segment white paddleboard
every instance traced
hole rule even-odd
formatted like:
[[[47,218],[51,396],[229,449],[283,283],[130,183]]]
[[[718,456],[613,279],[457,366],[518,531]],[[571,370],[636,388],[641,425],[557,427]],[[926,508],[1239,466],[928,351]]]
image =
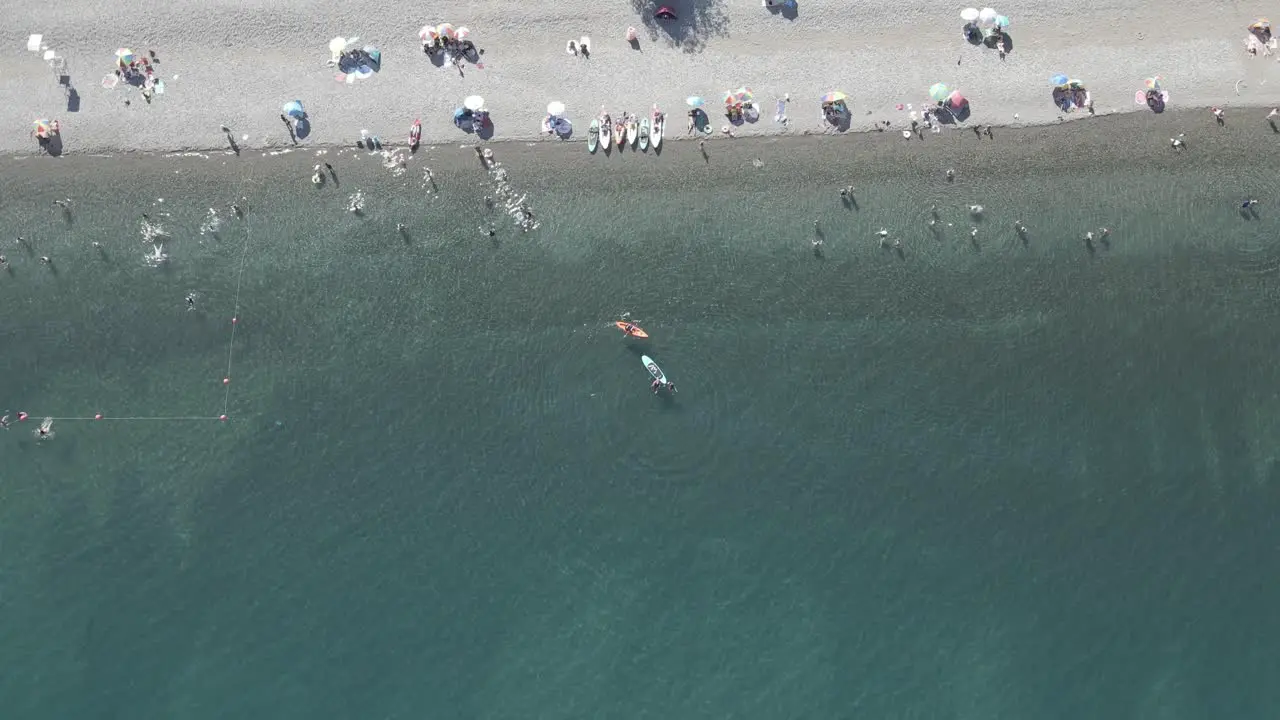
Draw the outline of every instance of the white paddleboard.
[[[646,355],[642,355],[641,359],[646,369],[653,378],[664,384],[668,382],[664,374],[654,361]]]

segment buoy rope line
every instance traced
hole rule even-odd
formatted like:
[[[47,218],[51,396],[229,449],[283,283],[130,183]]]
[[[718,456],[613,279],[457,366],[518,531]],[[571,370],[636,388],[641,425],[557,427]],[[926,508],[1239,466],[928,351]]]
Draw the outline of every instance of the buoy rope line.
[[[68,417],[44,416],[24,411],[18,412],[16,418],[5,417],[6,426],[14,420],[22,422],[38,417],[43,421],[62,422],[78,422],[82,421],[103,422],[203,422],[215,421],[224,422],[229,421],[229,414],[231,373],[234,359],[234,345],[238,323],[243,281],[252,235],[252,223],[249,217],[247,194],[243,192],[250,179],[246,178],[241,183],[241,196],[236,205],[239,215],[244,221],[244,239],[238,261],[227,355],[227,369],[222,381],[225,389],[222,414],[214,416],[110,416],[99,413],[89,416],[72,416]]]

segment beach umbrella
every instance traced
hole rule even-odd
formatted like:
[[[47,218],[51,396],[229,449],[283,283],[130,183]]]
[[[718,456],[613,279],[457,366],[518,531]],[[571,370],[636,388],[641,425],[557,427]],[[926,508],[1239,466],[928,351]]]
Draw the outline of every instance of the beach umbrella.
[[[996,16],[994,23],[995,25],[1001,28],[1007,28],[1010,23],[1009,18],[1003,15]]]
[[[437,26],[437,32],[440,37],[452,39],[456,38],[456,32],[453,26],[449,23],[442,23]]]
[[[936,83],[929,88],[929,96],[934,100],[938,102],[944,101],[950,93],[949,87],[942,83]]]
[[[735,91],[735,92],[741,103],[748,103],[753,101],[754,97],[752,91],[745,87],[741,87]]]
[[[43,138],[48,137],[51,131],[51,127],[50,122],[46,119],[38,119],[33,122],[33,129],[37,137]]]
[[[329,44],[329,50],[336,55],[345,51],[348,46],[348,42],[346,38],[340,37],[334,37]]]
[[[953,108],[961,108],[967,104],[966,98],[958,91],[953,91],[947,99],[949,105]]]
[[[1160,90],[1160,76],[1155,76],[1144,79],[1144,87],[1149,90]]]
[[[753,101],[753,94],[746,87],[741,87],[736,90],[726,92],[724,101],[726,105],[733,106]]]
[[[465,27],[461,27],[456,30],[456,39],[463,39],[467,38],[470,34],[469,28]]]
[[[982,23],[989,24],[994,24],[999,14],[993,9],[988,7],[981,10],[979,15],[979,19]]]
[[[837,90],[828,93],[821,97],[821,104],[829,104],[846,100],[848,96],[846,93]]]
[[[1050,79],[1051,84],[1056,87],[1061,87],[1067,84],[1069,78],[1064,74],[1059,73],[1052,76]]]
[[[437,28],[434,26],[425,25],[420,29],[419,36],[423,42],[433,42],[438,36]]]
[[[127,65],[133,63],[135,60],[135,54],[133,50],[128,48],[120,48],[115,51],[115,56],[118,64],[123,65]]]
[[[1084,84],[1082,80],[1076,79],[1069,79],[1066,84],[1069,88],[1076,89],[1084,89]]]
[[[556,116],[562,115],[565,111],[565,104],[559,101],[553,101],[547,105],[547,112],[549,115]]]
[[[300,101],[294,100],[284,104],[282,111],[287,116],[299,119],[303,118],[305,116],[305,112]]]
[[[1251,31],[1266,31],[1270,30],[1270,24],[1268,19],[1264,18],[1259,18],[1247,28]]]
[[[480,110],[484,106],[484,101],[482,97],[477,95],[472,95],[464,99],[463,106],[467,109],[474,111]]]
[[[698,96],[688,96],[685,103],[691,107],[699,108],[705,105],[705,101],[702,97]]]
[[[970,23],[979,19],[979,10],[971,7],[972,8],[967,8],[961,11],[960,16],[962,20]]]

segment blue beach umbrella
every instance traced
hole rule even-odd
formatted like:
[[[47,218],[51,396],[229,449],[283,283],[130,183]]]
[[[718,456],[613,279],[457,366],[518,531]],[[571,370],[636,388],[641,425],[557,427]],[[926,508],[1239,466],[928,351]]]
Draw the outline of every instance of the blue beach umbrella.
[[[1050,79],[1051,84],[1056,87],[1060,87],[1066,85],[1068,82],[1068,76],[1060,73],[1052,76]]]
[[[691,96],[686,99],[686,103],[690,106],[696,108],[700,108],[705,104],[705,100],[699,96]]]
[[[305,112],[300,101],[294,100],[287,103],[283,106],[283,113],[290,117],[301,119],[305,116]]]

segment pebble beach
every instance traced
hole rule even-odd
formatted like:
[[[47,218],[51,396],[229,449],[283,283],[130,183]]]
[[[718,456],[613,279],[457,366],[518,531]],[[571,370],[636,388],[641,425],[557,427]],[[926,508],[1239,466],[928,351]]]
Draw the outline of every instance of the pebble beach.
[[[960,4],[804,1],[793,12],[771,11],[754,2],[707,1],[674,3],[679,20],[655,21],[652,2],[560,3],[544,7],[514,8],[506,1],[444,2],[425,10],[377,0],[348,9],[239,0],[209,4],[179,3],[128,11],[81,0],[14,7],[0,35],[8,65],[0,89],[9,100],[0,107],[0,152],[36,152],[29,130],[34,117],[59,118],[65,153],[92,153],[226,148],[225,125],[244,149],[292,144],[277,117],[282,103],[299,98],[310,116],[312,131],[303,144],[349,145],[365,130],[401,143],[413,119],[422,118],[425,143],[476,141],[453,126],[452,113],[467,95],[483,95],[494,123],[493,140],[536,140],[547,103],[562,101],[581,141],[588,123],[599,111],[645,113],[656,103],[670,115],[668,138],[683,136],[684,99],[692,94],[707,97],[713,125],[723,124],[717,105],[726,89],[751,87],[762,110],[760,121],[735,129],[736,136],[823,132],[817,99],[831,89],[848,92],[854,131],[888,120],[895,131],[910,124],[905,106],[924,107],[929,86],[940,81],[963,92],[972,104],[971,125],[1049,124],[1065,116],[1052,102],[1049,78],[1059,72],[1082,80],[1091,91],[1097,114],[1149,111],[1132,100],[1145,77],[1161,75],[1174,107],[1263,107],[1280,103],[1275,56],[1248,56],[1243,49],[1252,10],[1240,5],[1221,13],[1187,0],[1136,3],[1119,12],[1114,4],[1092,0],[1070,4],[1013,2],[998,9],[1010,17],[1011,52],[1004,58],[961,37]],[[156,53],[166,92],[147,105],[133,88],[104,89],[100,81],[114,70],[114,50],[121,46]],[[470,28],[483,66],[437,66],[420,50],[419,27],[446,21]],[[381,67],[373,76],[350,83],[336,81],[327,46],[333,36],[354,37],[382,49]],[[64,62],[77,96],[71,111],[66,91],[39,53],[25,50],[29,35],[37,34]],[[772,121],[774,99],[790,95],[787,127]],[[566,54],[565,43],[590,36],[590,58]],[[624,39],[629,26],[639,31],[635,48]]]

